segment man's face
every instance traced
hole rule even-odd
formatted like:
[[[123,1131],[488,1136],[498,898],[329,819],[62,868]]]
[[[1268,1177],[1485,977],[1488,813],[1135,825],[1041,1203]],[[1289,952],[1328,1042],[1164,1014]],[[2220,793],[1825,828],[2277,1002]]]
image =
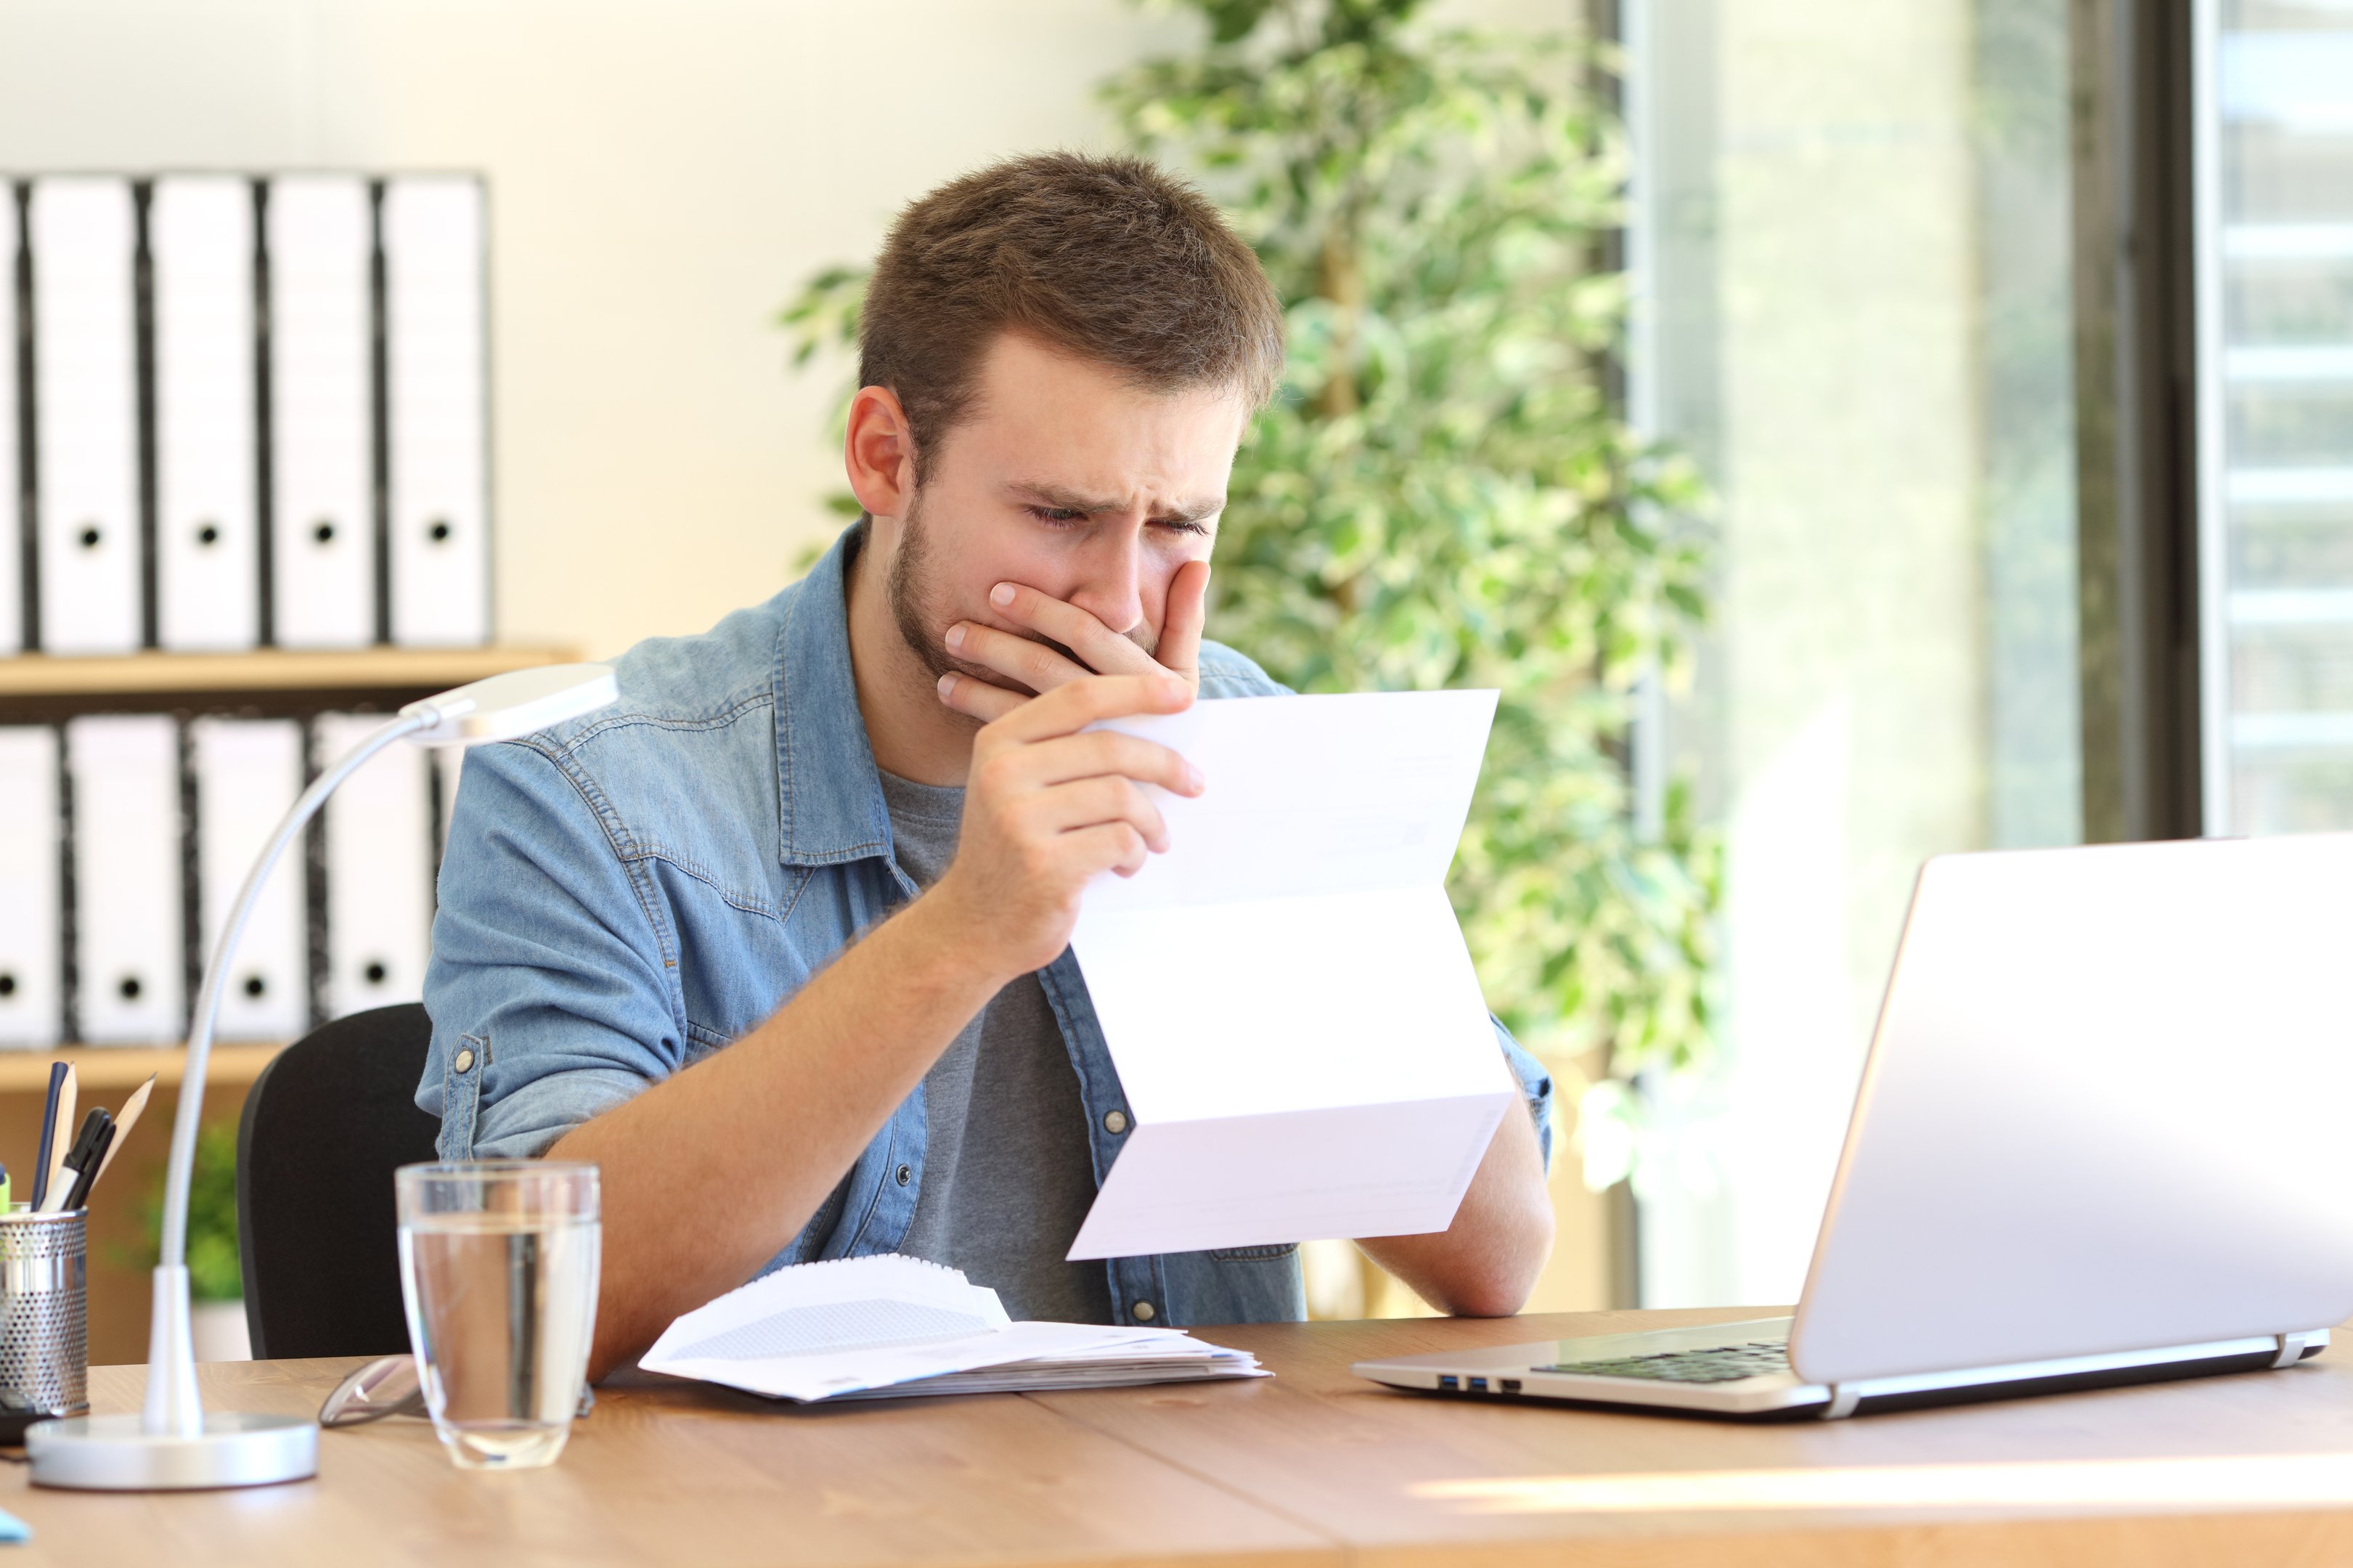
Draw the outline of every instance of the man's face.
[[[955,671],[1003,687],[1007,677],[948,655],[943,637],[959,619],[1035,637],[992,609],[988,593],[998,583],[1020,584],[1071,604],[1151,651],[1164,624],[1169,583],[1182,564],[1208,557],[1246,409],[1232,392],[1207,389],[1162,394],[1138,389],[1110,370],[1007,333],[986,356],[974,404],[941,441],[915,500],[894,527],[879,518],[892,612],[909,646],[934,677]]]

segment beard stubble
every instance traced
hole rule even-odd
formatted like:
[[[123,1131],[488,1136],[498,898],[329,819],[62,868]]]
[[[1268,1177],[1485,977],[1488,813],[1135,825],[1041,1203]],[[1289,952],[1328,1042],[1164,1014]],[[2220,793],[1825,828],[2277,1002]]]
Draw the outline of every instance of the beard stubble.
[[[905,645],[935,681],[949,674],[969,677],[1003,689],[1029,695],[1029,688],[991,668],[948,656],[943,639],[946,628],[957,619],[976,619],[955,614],[933,577],[934,557],[920,490],[902,521],[900,543],[885,573],[885,593],[891,614]],[[1085,669],[1093,668],[1064,644],[1033,632],[1017,633],[1057,652]],[[1156,649],[1157,636],[1145,627],[1124,635],[1150,656]]]

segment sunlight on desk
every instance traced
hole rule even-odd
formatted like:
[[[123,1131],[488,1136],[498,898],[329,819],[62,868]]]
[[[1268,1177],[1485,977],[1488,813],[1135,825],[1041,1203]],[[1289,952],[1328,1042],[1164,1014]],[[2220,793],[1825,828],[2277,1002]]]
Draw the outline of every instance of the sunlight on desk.
[[[1430,1481],[1408,1489],[1414,1498],[1460,1504],[1461,1512],[1503,1514],[1705,1510],[1891,1509],[1930,1507],[2147,1507],[2296,1506],[2353,1503],[2353,1452],[2296,1455],[1644,1473]]]

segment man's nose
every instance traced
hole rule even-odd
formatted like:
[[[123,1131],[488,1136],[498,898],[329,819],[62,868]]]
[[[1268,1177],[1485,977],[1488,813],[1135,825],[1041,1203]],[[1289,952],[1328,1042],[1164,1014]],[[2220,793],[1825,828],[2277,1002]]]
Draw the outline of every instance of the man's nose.
[[[1085,610],[1113,631],[1124,634],[1135,630],[1144,620],[1141,575],[1144,557],[1135,530],[1104,531],[1110,537],[1099,538],[1084,554],[1080,579],[1068,597],[1071,603]]]

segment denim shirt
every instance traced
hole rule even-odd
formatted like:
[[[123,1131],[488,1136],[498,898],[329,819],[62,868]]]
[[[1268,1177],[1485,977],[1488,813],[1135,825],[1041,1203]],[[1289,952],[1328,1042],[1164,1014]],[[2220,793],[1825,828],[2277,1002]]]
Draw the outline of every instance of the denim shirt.
[[[443,1158],[537,1157],[565,1132],[753,1031],[854,939],[916,893],[893,861],[890,821],[854,688],[846,619],[845,569],[860,538],[853,528],[801,582],[699,637],[647,640],[617,661],[619,705],[523,739],[479,748],[467,760],[442,868],[425,997],[434,1031],[417,1103],[440,1119]],[[1110,1294],[1124,1320],[1171,1324],[1298,1320],[1305,1311],[1296,1247],[1287,1245],[1110,1260]],[[925,1106],[921,1084],[900,1104],[827,1201],[769,1265],[894,1251],[910,1226],[925,1168]],[[1117,1156],[1130,1113],[1075,958],[1068,950],[1039,974],[1078,1078],[1098,1184]],[[1204,700],[1270,695],[1284,690],[1244,657],[1205,642],[1199,665]],[[1550,1079],[1497,1026],[1497,1033],[1549,1147]]]

